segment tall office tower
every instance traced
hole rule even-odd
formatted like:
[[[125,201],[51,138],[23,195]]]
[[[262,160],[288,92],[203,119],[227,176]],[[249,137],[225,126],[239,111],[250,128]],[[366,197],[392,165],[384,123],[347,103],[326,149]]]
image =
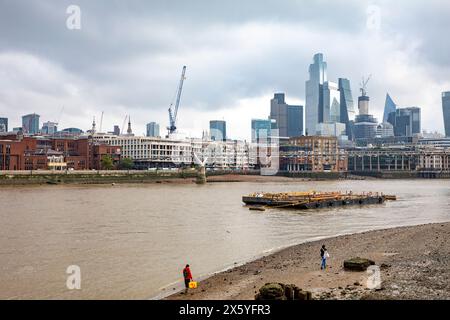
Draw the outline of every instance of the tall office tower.
[[[42,134],[46,134],[51,135],[56,133],[57,131],[57,127],[58,123],[54,122],[51,122],[50,121],[43,123],[43,124],[41,132]]]
[[[40,116],[34,113],[33,114],[29,114],[24,116],[22,116],[22,129],[24,133],[33,134],[37,134],[39,131],[39,122]]]
[[[358,105],[359,115],[368,115],[369,113],[369,103],[370,99],[368,96],[364,95],[358,97]]]
[[[378,120],[369,114],[369,103],[370,99],[367,94],[365,86],[368,80],[363,84],[363,86],[361,89],[362,94],[358,98],[358,104],[359,114],[355,117],[355,121],[353,127],[353,133],[355,139],[363,139],[374,138],[377,133],[377,126]]]
[[[120,127],[118,125],[114,125],[113,132],[114,135],[119,136],[120,134]]]
[[[330,123],[341,122],[341,117],[340,110],[341,112],[340,97],[340,93],[338,89],[338,85],[333,82],[328,81],[323,84],[322,89],[322,96],[320,100],[319,109],[319,123]]]
[[[299,105],[298,106],[294,105],[287,105],[288,112],[287,113],[287,118],[288,123],[287,130],[287,136],[290,137],[298,137],[303,135],[303,116],[304,110],[303,106]]]
[[[383,123],[389,122],[388,121],[389,114],[396,111],[397,106],[393,101],[389,94],[387,92],[386,97],[384,110],[383,119]]]
[[[338,81],[340,96],[340,122],[345,124],[346,128],[346,134],[350,140],[353,138],[352,129],[352,124],[349,122],[355,120],[355,114],[354,103],[351,90],[350,81],[344,78],[339,78]]]
[[[225,141],[227,137],[226,132],[226,122],[222,120],[211,120],[210,123],[210,134],[211,140],[216,141]]]
[[[389,113],[388,118],[388,122],[392,124],[394,128],[394,132],[395,136],[403,136],[410,137],[416,134],[421,134],[421,113],[420,108],[416,107],[410,107],[408,108],[399,108],[394,112]]]
[[[270,138],[271,138],[273,134],[272,130],[273,130],[277,129],[276,120],[272,119],[268,118],[270,119],[252,119],[251,122],[251,127],[252,131],[251,135],[252,143],[263,143],[261,144],[267,143],[265,142],[270,143]]]
[[[158,124],[154,122],[151,122],[146,125],[146,136],[149,137],[159,137],[160,135],[160,129],[159,124]]]
[[[445,135],[446,137],[450,137],[450,91],[446,92],[443,92],[442,95],[442,102],[443,114],[445,131]]]
[[[278,128],[280,137],[297,137],[303,135],[303,106],[290,105],[285,102],[285,93],[275,93],[273,99],[271,99],[270,119],[276,120],[277,129]]]
[[[319,105],[321,86],[325,82],[327,81],[327,63],[323,61],[323,53],[316,53],[313,58],[313,63],[309,67],[309,80],[306,81],[305,88],[305,110],[306,120],[305,125],[306,135],[314,135],[316,132],[316,127],[319,122]]]
[[[8,132],[8,118],[0,118],[0,133],[3,133]]]

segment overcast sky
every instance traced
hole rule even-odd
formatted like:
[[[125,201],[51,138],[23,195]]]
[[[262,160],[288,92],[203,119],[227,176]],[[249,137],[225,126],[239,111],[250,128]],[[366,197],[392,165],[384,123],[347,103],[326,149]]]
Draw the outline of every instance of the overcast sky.
[[[422,108],[422,129],[443,132],[441,92],[450,90],[450,42],[447,37],[450,27],[450,3],[446,1],[314,1],[210,0],[204,1],[100,0],[72,1],[58,0],[0,0],[0,115],[10,118],[10,127],[21,125],[20,115],[36,112],[41,115],[41,121],[60,121],[59,128],[74,127],[89,129],[94,115],[98,120],[104,110],[103,131],[111,130],[114,124],[121,126],[126,115],[130,114],[134,134],[144,134],[146,122],[157,121],[164,129],[168,124],[167,109],[174,97],[183,65],[188,66],[179,115],[178,127],[181,132],[199,137],[211,119],[227,120],[227,133],[230,138],[249,139],[251,118],[267,118],[273,92],[285,92],[288,104],[303,104],[308,68],[315,53],[322,52],[328,64],[328,79],[336,82],[339,77],[350,78],[355,102],[362,75],[373,74],[368,86],[372,113],[381,120],[387,91],[399,106],[418,106]],[[68,29],[66,23],[70,15],[65,12],[70,4],[81,8],[81,29]]]

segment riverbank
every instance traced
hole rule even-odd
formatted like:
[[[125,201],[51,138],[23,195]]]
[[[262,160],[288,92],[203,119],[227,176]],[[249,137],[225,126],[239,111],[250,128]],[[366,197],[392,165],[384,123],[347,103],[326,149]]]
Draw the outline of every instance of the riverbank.
[[[60,172],[42,171],[2,172],[0,175],[0,186],[15,185],[41,185],[88,184],[129,184],[140,183],[144,184],[149,183],[174,184],[195,184],[197,173],[195,170],[174,171],[78,171]],[[207,181],[212,183],[217,182],[255,182],[260,183],[269,182],[305,181],[315,180],[310,178],[306,178],[279,176],[261,176],[258,172],[254,171],[242,173],[231,173],[224,171],[216,171],[207,173]]]
[[[314,299],[450,299],[450,247],[447,242],[450,237],[450,222],[380,230],[342,236],[296,245],[224,272],[218,273],[200,282],[198,289],[190,290],[188,294],[181,292],[168,297],[167,299],[201,300],[205,299],[232,300],[237,299],[252,300],[258,289],[267,282],[293,283],[304,290],[312,291]],[[368,277],[367,272],[351,272],[343,270],[343,261],[356,256],[372,259],[380,268],[381,286],[375,289],[369,289],[366,285]],[[329,266],[324,272],[320,270],[319,248],[325,243],[330,253]],[[195,275],[195,264],[190,267]]]
[[[187,169],[185,170],[153,170],[151,171],[139,170],[81,171],[0,171],[0,186],[5,185],[39,185],[48,184],[52,185],[65,184],[97,184],[162,183],[191,184],[196,183],[197,170]],[[347,180],[404,179],[416,179],[433,178],[437,179],[450,177],[442,174],[438,176],[425,176],[414,173],[394,172],[380,173],[372,175],[363,173],[357,174],[353,174],[342,172],[302,172],[292,173],[280,172],[276,175],[270,176],[261,176],[258,170],[232,171],[207,171],[207,182],[268,182],[299,181],[324,181]]]

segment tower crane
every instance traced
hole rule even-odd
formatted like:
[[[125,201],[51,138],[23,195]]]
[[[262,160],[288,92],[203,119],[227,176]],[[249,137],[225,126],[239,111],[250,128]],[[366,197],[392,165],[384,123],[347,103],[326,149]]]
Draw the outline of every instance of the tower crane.
[[[367,79],[362,78],[362,83],[361,81],[360,86],[361,96],[367,96],[367,92],[366,87],[367,89],[367,84],[369,81],[371,77],[371,73],[367,78]]]
[[[169,114],[169,125],[167,128],[169,134],[176,132],[177,126],[176,128],[177,114],[179,107],[183,84],[185,79],[186,66],[183,66],[181,77],[178,88],[176,98],[175,105],[174,107],[173,102],[172,102],[168,110]]]
[[[123,121],[122,127],[120,129],[120,135],[123,135],[124,131],[124,128],[126,124],[126,121],[129,116],[130,115],[126,115]]]

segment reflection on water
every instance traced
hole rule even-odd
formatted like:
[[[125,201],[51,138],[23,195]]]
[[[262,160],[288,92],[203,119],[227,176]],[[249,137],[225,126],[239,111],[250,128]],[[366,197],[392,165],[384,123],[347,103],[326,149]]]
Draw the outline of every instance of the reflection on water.
[[[272,249],[329,236],[397,226],[450,221],[450,180],[391,180],[304,182],[295,180],[290,183],[216,183],[203,186],[189,185],[147,185],[40,187],[0,188],[0,298],[99,298],[140,299],[154,296],[170,283],[180,280],[181,268],[189,262],[195,277],[203,276],[251,259]],[[303,211],[272,209],[264,212],[250,211],[242,206],[241,196],[255,191],[306,191],[311,189],[323,191],[377,191],[397,195],[399,200],[381,205],[324,209],[317,211]],[[82,276],[81,290],[70,291],[66,287],[66,268],[70,265],[80,265]]]

